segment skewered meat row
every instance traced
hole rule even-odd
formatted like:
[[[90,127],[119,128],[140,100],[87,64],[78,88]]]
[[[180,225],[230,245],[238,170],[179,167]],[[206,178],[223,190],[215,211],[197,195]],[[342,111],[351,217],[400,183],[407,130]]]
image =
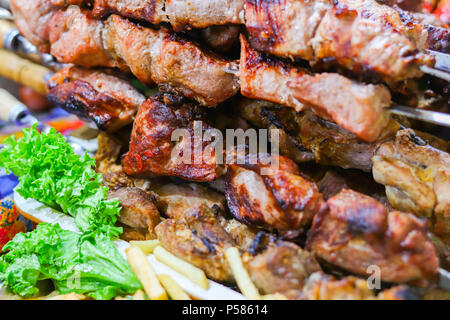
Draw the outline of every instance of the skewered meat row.
[[[240,24],[243,20],[244,1],[240,0],[210,0],[206,1],[202,0],[187,1],[183,0],[143,0],[139,1],[119,0],[53,0],[49,1],[55,6],[82,5],[93,5],[94,9],[94,15],[98,16],[102,16],[111,12],[119,14],[125,17],[147,21],[153,24],[158,24],[164,22],[170,23],[173,29],[177,31],[193,28],[204,28],[212,26],[230,24]]]
[[[241,91],[243,95],[250,98],[261,99],[288,106],[300,111],[308,107],[312,108],[314,112],[326,119],[330,119],[362,139],[371,142],[377,139],[389,121],[389,117],[384,108],[389,107],[391,97],[388,89],[381,85],[365,85],[351,80],[338,74],[330,73],[310,74],[308,71],[293,67],[286,63],[266,57],[261,53],[253,50],[243,36],[241,36],[241,50],[240,71]]]
[[[427,223],[410,214],[394,211],[390,212],[380,203],[372,198],[350,190],[343,190],[337,195],[329,199],[325,210],[320,211],[314,219],[312,227],[308,233],[307,248],[317,257],[353,273],[366,276],[370,276],[370,266],[374,265],[380,268],[380,276],[382,281],[389,282],[409,282],[421,279],[432,279],[437,276],[439,264],[438,258],[433,244],[427,235]]]
[[[129,68],[142,82],[147,83],[153,80],[189,98],[193,98],[205,105],[215,105],[234,95],[238,89],[238,79],[226,70],[237,69],[233,63],[206,56],[200,49],[191,43],[174,39],[166,29],[156,30],[144,28],[113,14],[104,22],[89,18],[86,13],[72,6],[65,10],[49,11],[53,17],[48,24],[59,26],[50,33],[51,52],[61,61],[72,62],[88,66],[100,65],[125,69]],[[355,82],[337,74],[331,73],[311,74],[305,70],[295,68],[281,61],[274,61],[251,49],[242,36],[242,49],[240,77],[242,93],[250,97],[264,99],[293,107],[298,111],[309,106],[322,117],[329,118],[365,141],[375,141],[388,121],[388,115],[382,110],[390,104],[390,95],[388,90],[380,85],[366,85]],[[327,95],[322,94],[326,87]]]
[[[14,6],[18,27],[25,36],[42,50],[49,52],[57,58],[61,63],[72,63],[86,67],[118,67],[125,71],[130,71],[141,81],[146,84],[153,83],[169,85],[173,90],[204,105],[214,106],[233,96],[239,89],[237,78],[225,70],[235,68],[233,63],[217,57],[202,50],[191,42],[179,39],[175,35],[165,28],[158,30],[143,27],[114,14],[104,21],[90,18],[88,11],[84,11],[74,6],[64,9],[57,10],[45,1],[36,5],[34,1],[20,0]]]
[[[87,70],[76,67],[67,67],[56,73],[47,83],[48,92],[47,99],[55,105],[60,107],[84,119],[89,119],[94,121],[98,128],[110,132],[115,131],[120,128],[133,122],[136,113],[140,105],[145,101],[145,97],[141,94],[124,79],[110,72],[104,71]]]
[[[176,31],[191,26],[198,28],[227,23],[240,23],[245,24],[250,35],[252,45],[261,51],[288,58],[301,58],[315,63],[325,61],[346,68],[356,74],[365,74],[367,78],[373,78],[391,83],[421,76],[420,65],[429,65],[433,63],[433,59],[422,51],[427,47],[428,31],[426,26],[416,21],[403,21],[400,13],[393,8],[379,4],[373,0],[356,1],[352,0],[343,0],[336,2],[330,0],[308,1],[285,0],[276,2],[263,0],[244,0],[226,1],[218,5],[214,2],[200,0],[192,1],[152,1],[140,2],[137,8],[129,5],[123,1],[111,0],[96,1],[94,12],[98,13],[111,11],[125,16],[145,20],[151,23],[170,22]]]

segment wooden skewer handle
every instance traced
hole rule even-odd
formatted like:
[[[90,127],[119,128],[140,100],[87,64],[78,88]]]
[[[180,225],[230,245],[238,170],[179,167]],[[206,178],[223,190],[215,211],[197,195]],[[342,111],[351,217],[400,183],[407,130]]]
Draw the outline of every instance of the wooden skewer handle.
[[[22,117],[24,117],[29,114],[29,113],[25,105],[4,89],[0,87],[0,119],[5,122],[15,122]]]
[[[46,83],[52,74],[52,72],[47,68],[37,64],[33,63],[28,60],[21,58],[14,54],[4,50],[0,50],[0,75],[7,78],[24,85],[30,87],[39,93],[45,95],[47,94]]]

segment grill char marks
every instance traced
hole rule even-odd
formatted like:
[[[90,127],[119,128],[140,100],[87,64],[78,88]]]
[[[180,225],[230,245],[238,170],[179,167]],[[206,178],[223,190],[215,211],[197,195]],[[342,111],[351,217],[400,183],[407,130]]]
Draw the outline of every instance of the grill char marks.
[[[388,212],[384,206],[374,199],[351,190],[344,190],[327,201],[327,208],[316,215],[313,225],[308,234],[307,249],[312,251],[315,256],[343,269],[359,275],[368,276],[370,272],[368,268],[373,265],[377,266],[380,270],[381,281],[389,282],[408,282],[425,279],[433,280],[437,275],[439,264],[438,258],[433,244],[427,235],[428,230],[427,223],[409,214],[396,211]]]
[[[246,15],[246,24],[250,37],[252,45],[259,50],[282,57],[293,59],[298,58],[308,60],[315,64],[324,61],[328,64],[332,63],[345,68],[358,75],[365,73],[373,79],[373,74],[377,74],[380,79],[388,83],[392,83],[411,78],[416,78],[422,75],[418,67],[422,64],[430,65],[434,62],[431,57],[421,52],[425,47],[427,35],[424,25],[414,22],[405,25],[399,13],[392,8],[378,4],[373,0],[358,1],[352,0],[329,1],[263,0],[248,0],[245,7]]]
[[[389,121],[388,115],[384,112],[384,108],[390,106],[390,94],[387,88],[381,85],[366,85],[354,81],[335,73],[325,73],[311,74],[305,70],[293,67],[282,61],[272,59],[252,49],[245,38],[241,35],[241,52],[240,69],[241,91],[244,96],[251,98],[261,99],[279,104],[288,106],[300,111],[307,107],[311,108],[314,112],[323,118],[330,119],[345,129],[353,133],[360,139],[371,142],[377,139]]]
[[[77,115],[84,119],[88,119],[94,121],[98,128],[105,131],[111,132],[115,131],[132,122],[139,107],[146,99],[125,80],[110,74],[98,71],[86,70],[75,67],[68,67],[57,72],[48,82],[48,94],[47,98],[56,105],[63,108],[69,112]]]
[[[89,10],[83,10],[75,6],[71,6],[65,9],[57,8],[46,8],[45,1],[41,0],[43,8],[34,8],[36,12],[31,14],[26,11],[34,0],[19,0],[13,7],[19,29],[31,41],[56,57],[59,62],[66,63],[73,63],[87,68],[96,67],[117,67],[125,71],[130,71],[142,82],[148,84],[153,83],[169,85],[187,97],[195,100],[204,105],[215,106],[236,94],[239,89],[238,79],[232,74],[225,72],[229,69],[236,69],[236,63],[218,57],[202,49],[192,42],[186,41],[175,36],[166,27],[158,30],[143,27],[117,15],[111,15],[105,20],[93,19]]]
[[[290,159],[279,156],[278,161],[278,169],[260,163],[254,164],[249,163],[244,165],[238,164],[232,164],[227,167],[227,172],[225,193],[230,210],[236,219],[248,224],[261,226],[269,230],[276,230],[286,238],[294,238],[303,232],[309,225],[314,215],[322,206],[323,200],[316,185],[300,176],[297,166]]]
[[[146,177],[153,176],[173,176],[192,181],[214,181],[218,176],[219,172],[214,153],[210,155],[206,151],[212,142],[202,142],[202,159],[196,158],[194,136],[194,121],[201,121],[202,133],[211,128],[205,123],[206,117],[205,112],[197,105],[189,103],[178,105],[169,101],[160,96],[155,96],[148,99],[140,108],[133,127],[129,151],[122,160],[125,172],[129,175]],[[178,129],[183,129],[187,136],[176,142],[172,141],[172,133]],[[187,154],[188,149],[192,154]]]

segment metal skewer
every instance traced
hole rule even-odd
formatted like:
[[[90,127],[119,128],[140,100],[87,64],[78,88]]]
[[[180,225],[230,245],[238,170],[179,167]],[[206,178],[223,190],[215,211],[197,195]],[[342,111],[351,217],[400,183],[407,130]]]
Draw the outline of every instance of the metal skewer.
[[[393,114],[404,116],[426,122],[448,127],[450,127],[450,114],[433,111],[417,109],[404,106],[396,105],[391,107],[387,110]]]
[[[37,122],[37,128],[40,132],[47,133],[53,128],[45,123],[39,122],[37,118],[32,115],[24,104],[18,100],[7,91],[0,87],[0,119],[7,122],[20,126],[30,127]],[[67,136],[66,139],[76,154],[80,155],[84,155],[87,150],[75,141],[69,136]]]

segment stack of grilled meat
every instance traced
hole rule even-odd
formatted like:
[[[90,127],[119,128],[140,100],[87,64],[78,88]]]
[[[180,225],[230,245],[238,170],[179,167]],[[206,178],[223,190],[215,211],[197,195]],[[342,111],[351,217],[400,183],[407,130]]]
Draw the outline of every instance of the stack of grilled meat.
[[[122,200],[123,209],[120,219],[126,240],[158,238],[167,250],[203,269],[211,279],[227,283],[234,281],[223,252],[233,245],[241,250],[246,268],[257,287],[264,294],[279,293],[294,299],[404,299],[435,287],[439,267],[450,267],[450,158],[447,141],[410,127],[413,123],[391,117],[386,109],[394,102],[408,103],[411,107],[448,109],[448,85],[422,74],[421,66],[433,66],[434,59],[426,49],[449,51],[449,32],[443,24],[417,11],[419,0],[400,6],[394,1],[355,0],[141,0],[11,0],[11,8],[20,32],[43,52],[50,53],[60,62],[68,65],[48,81],[48,99],[56,105],[93,122],[106,134],[100,134],[97,167],[110,191],[110,196]],[[210,142],[202,142],[199,160],[194,145],[189,163],[178,162],[181,150],[186,151],[186,139],[171,141],[174,130],[182,129],[192,138],[199,120],[202,124],[199,131],[256,128],[279,132],[280,155],[246,153],[243,161],[219,162]],[[373,265],[379,269],[384,291],[369,289],[363,279],[371,275]],[[139,91],[144,86],[157,87],[153,96],[147,97]],[[279,164],[276,168],[268,165],[265,156]]]

